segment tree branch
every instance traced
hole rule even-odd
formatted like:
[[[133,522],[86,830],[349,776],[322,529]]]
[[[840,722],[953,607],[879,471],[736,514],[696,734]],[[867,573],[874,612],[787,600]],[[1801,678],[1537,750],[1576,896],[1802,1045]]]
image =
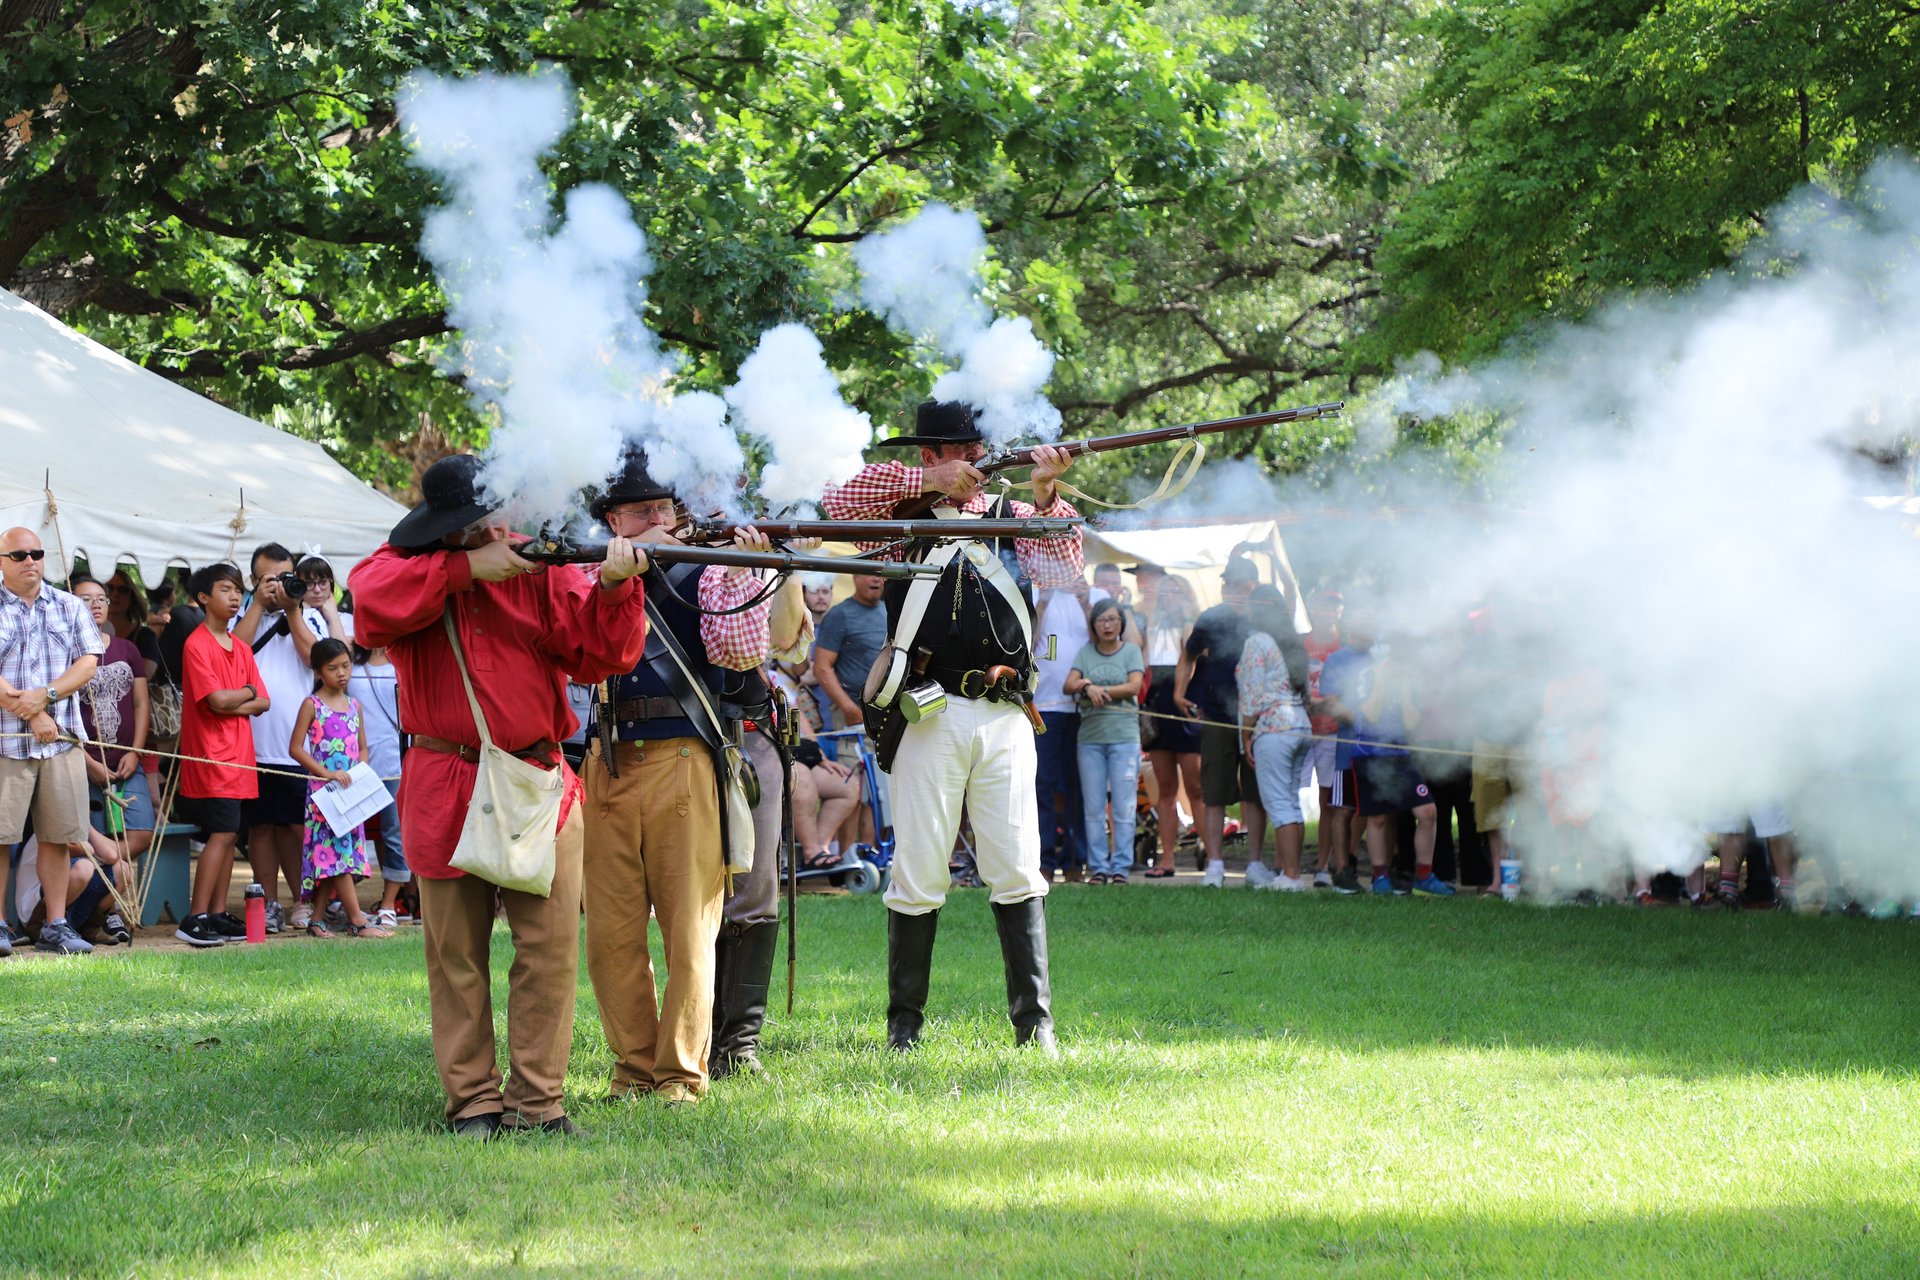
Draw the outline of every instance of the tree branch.
[[[302,370],[326,367],[382,350],[400,342],[435,336],[451,330],[444,310],[420,315],[398,317],[362,331],[345,333],[329,344],[227,353],[202,349],[188,353],[185,362],[177,367],[154,363],[150,357],[148,368],[172,380],[225,376],[232,373],[252,373],[263,369]]]
[[[862,161],[830,190],[823,195],[791,230],[790,235],[797,239],[821,239],[807,235],[807,228],[822,211],[865,172],[882,161],[908,155],[931,140],[923,134],[908,142],[892,145]]]

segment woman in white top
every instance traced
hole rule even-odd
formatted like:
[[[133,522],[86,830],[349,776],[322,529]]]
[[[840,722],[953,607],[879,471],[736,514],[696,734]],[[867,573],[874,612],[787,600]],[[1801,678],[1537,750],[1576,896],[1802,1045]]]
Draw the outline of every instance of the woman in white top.
[[[1263,809],[1274,828],[1278,877],[1270,887],[1293,892],[1309,887],[1299,876],[1304,839],[1304,816],[1299,794],[1308,777],[1312,739],[1307,704],[1309,660],[1284,599],[1273,587],[1262,586],[1250,598],[1248,633],[1236,671],[1243,752],[1253,762]]]
[[[399,726],[398,691],[395,670],[383,648],[369,650],[356,644],[353,649],[354,662],[347,692],[360,703],[370,765],[387,786],[390,795],[397,795],[405,740]],[[399,896],[413,876],[404,856],[397,806],[390,806],[379,814],[378,844],[383,884],[383,896],[374,920],[376,927],[392,929],[402,920]]]

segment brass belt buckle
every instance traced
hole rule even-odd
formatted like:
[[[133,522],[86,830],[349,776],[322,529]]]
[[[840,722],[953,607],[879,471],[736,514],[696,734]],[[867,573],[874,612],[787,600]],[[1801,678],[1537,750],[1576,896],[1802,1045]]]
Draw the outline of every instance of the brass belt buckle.
[[[986,672],[980,669],[975,669],[962,672],[959,691],[961,696],[972,699],[979,699],[986,696],[988,687]]]

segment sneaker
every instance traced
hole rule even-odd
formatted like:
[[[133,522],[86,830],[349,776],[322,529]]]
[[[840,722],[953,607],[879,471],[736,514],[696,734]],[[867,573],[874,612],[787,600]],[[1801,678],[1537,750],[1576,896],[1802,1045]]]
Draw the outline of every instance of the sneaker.
[[[1871,918],[1878,920],[1886,920],[1895,918],[1905,914],[1905,907],[1897,898],[1886,898],[1875,904],[1869,911]]]
[[[303,931],[309,927],[312,921],[312,910],[309,904],[302,903],[297,906],[287,921],[288,926],[295,931]]]
[[[102,930],[103,935],[114,945],[130,945],[132,940],[131,932],[122,916],[117,912],[110,912],[106,916]]]
[[[1247,865],[1244,875],[1244,887],[1256,889],[1272,888],[1280,876],[1261,862],[1251,862]]]
[[[210,922],[210,918],[202,913],[187,916],[174,936],[179,940],[195,947],[217,947],[223,945],[226,940]]]
[[[10,957],[13,953],[13,947],[10,929],[0,923],[0,958]]]
[[[1312,888],[1317,889],[1335,888],[1335,877],[1323,867],[1315,873],[1312,879]]]
[[[1374,895],[1383,896],[1392,896],[1405,893],[1405,891],[1397,889],[1389,875],[1381,875],[1373,878],[1371,884],[1371,891]]]
[[[1335,892],[1342,895],[1353,895],[1361,892],[1356,870],[1350,865],[1332,877],[1331,884]]]
[[[282,904],[277,899],[267,903],[265,909],[265,931],[270,935],[280,934],[285,930],[287,922],[286,913]]]
[[[209,924],[225,939],[244,939],[246,935],[246,928],[243,921],[228,911],[209,915]]]
[[[1648,908],[1660,906],[1660,900],[1649,890],[1642,890],[1637,893],[1632,900],[1635,905]]]
[[[375,914],[375,925],[380,928],[391,929],[396,927],[399,923],[399,917],[395,910],[387,908],[379,908]]]
[[[1224,865],[1218,864],[1209,864],[1204,873],[1202,883],[1204,887],[1224,887],[1225,879],[1225,872]]]
[[[91,953],[94,948],[79,935],[68,922],[62,921],[56,924],[45,925],[41,928],[36,950],[70,955]]]
[[[1412,885],[1413,892],[1418,895],[1444,897],[1456,895],[1455,887],[1431,872],[1426,876],[1417,878]]]
[[[1293,877],[1284,873],[1276,873],[1271,881],[1261,886],[1265,890],[1281,892],[1304,892],[1308,886],[1304,879]]]

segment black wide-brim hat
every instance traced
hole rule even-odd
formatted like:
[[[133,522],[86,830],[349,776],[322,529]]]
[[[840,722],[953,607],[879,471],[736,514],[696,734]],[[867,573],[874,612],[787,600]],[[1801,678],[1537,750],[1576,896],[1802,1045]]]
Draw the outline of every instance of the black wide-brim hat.
[[[671,488],[653,479],[646,469],[646,456],[643,450],[629,447],[624,453],[621,469],[608,479],[606,486],[589,504],[590,514],[596,519],[603,519],[612,507],[625,503],[674,498]]]
[[[984,438],[976,424],[972,406],[963,402],[951,401],[937,401],[929,399],[917,407],[914,433],[894,436],[878,443],[885,446],[921,446],[935,448],[945,445],[977,442]]]
[[[473,455],[459,454],[445,457],[432,464],[420,478],[423,500],[395,525],[387,538],[391,545],[406,550],[420,550],[434,547],[446,535],[457,532],[494,511],[497,505],[489,501],[480,480],[481,460]]]

